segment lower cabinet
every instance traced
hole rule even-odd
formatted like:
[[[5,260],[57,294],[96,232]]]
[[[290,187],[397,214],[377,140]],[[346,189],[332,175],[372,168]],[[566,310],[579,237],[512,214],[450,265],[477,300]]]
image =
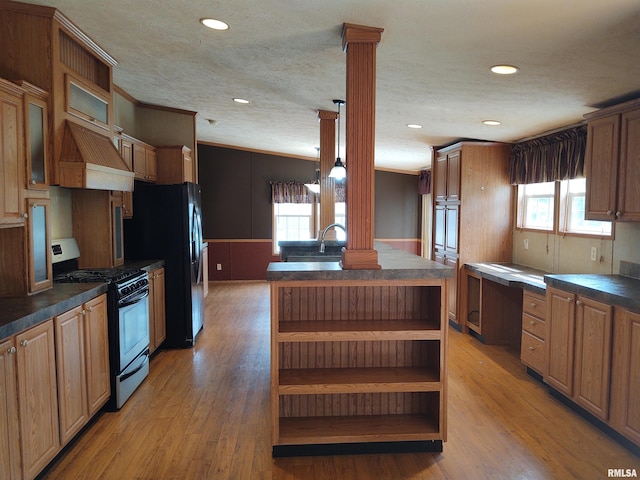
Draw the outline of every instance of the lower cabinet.
[[[19,410],[20,438],[22,457],[22,476],[26,479],[32,479],[53,459],[60,449],[60,434],[59,427],[54,330],[53,320],[48,320],[15,336],[16,348],[17,395]]]
[[[611,396],[610,423],[615,429],[635,443],[640,446],[640,365],[639,361],[640,357],[640,314],[630,312],[626,310],[616,308],[615,313],[611,386]]]
[[[107,401],[110,395],[106,294],[71,310],[55,318],[57,371],[58,375],[58,396],[60,416],[60,437],[62,445],[66,445]]]
[[[20,445],[16,380],[16,348],[15,337],[0,342],[0,478],[14,480],[21,478]]]
[[[0,479],[34,479],[110,397],[106,294],[0,342]]]
[[[609,416],[609,403],[611,360],[612,318],[612,306],[548,286],[547,291],[548,318],[547,361],[545,366],[544,381],[602,420],[607,421]]]
[[[150,354],[160,347],[166,338],[165,290],[165,268],[160,268],[149,272],[149,325],[150,343],[149,348]]]

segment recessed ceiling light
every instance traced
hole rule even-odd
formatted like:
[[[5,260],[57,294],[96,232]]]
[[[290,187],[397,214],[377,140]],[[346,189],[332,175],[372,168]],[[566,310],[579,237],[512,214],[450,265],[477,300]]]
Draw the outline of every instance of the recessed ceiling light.
[[[511,65],[493,65],[490,70],[494,73],[504,75],[509,75],[514,74],[519,70],[518,67]]]
[[[228,30],[230,26],[226,23],[222,21],[210,18],[204,18],[200,20],[200,22],[207,27],[212,29],[221,31]]]
[[[237,103],[244,104],[249,104],[250,102],[251,101],[241,98],[233,98],[233,101]]]
[[[493,126],[501,125],[501,122],[496,120],[484,120],[482,123],[486,125]]]
[[[421,129],[422,127],[422,125],[418,124],[408,124],[406,125],[408,128],[417,129]]]

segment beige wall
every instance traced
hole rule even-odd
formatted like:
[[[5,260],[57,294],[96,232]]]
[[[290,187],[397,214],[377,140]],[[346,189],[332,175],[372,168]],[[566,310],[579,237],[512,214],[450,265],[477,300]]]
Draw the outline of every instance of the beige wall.
[[[615,228],[615,240],[603,240],[596,238],[573,237],[529,231],[514,230],[513,262],[553,273],[596,273],[603,274],[618,273],[620,259],[640,264],[640,223],[616,223]],[[597,249],[597,261],[591,261],[591,250],[593,246]],[[528,240],[528,250],[525,246],[525,240]]]
[[[70,189],[53,186],[50,186],[50,193],[51,215],[51,238],[54,239],[73,237],[72,212],[72,197]]]

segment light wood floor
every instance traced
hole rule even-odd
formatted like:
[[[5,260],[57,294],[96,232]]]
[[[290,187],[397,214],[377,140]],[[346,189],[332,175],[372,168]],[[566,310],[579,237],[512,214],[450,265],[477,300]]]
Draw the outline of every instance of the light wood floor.
[[[607,478],[608,468],[634,468],[640,471],[640,460],[550,396],[542,385],[528,376],[516,353],[503,347],[487,347],[467,335],[450,331],[448,437],[443,453],[397,454],[271,459],[269,397],[269,284],[257,283],[212,283],[206,306],[205,328],[193,349],[160,351],[152,360],[150,375],[120,412],[102,414],[42,477],[49,479],[147,479],[151,480],[182,479],[342,479],[592,479]]]

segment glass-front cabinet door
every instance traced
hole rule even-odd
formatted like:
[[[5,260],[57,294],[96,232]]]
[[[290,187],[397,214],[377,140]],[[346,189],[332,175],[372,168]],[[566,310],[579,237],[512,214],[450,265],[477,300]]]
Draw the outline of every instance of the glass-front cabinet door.
[[[48,156],[49,144],[48,125],[47,94],[43,92],[36,96],[35,87],[31,87],[34,91],[24,95],[25,135],[27,183],[27,188],[31,190],[44,190],[48,189]]]
[[[49,218],[50,212],[50,199],[26,199],[28,216],[27,221],[28,227],[27,231],[28,239],[27,243],[29,250],[29,275],[30,293],[32,293],[52,287],[52,277]]]

